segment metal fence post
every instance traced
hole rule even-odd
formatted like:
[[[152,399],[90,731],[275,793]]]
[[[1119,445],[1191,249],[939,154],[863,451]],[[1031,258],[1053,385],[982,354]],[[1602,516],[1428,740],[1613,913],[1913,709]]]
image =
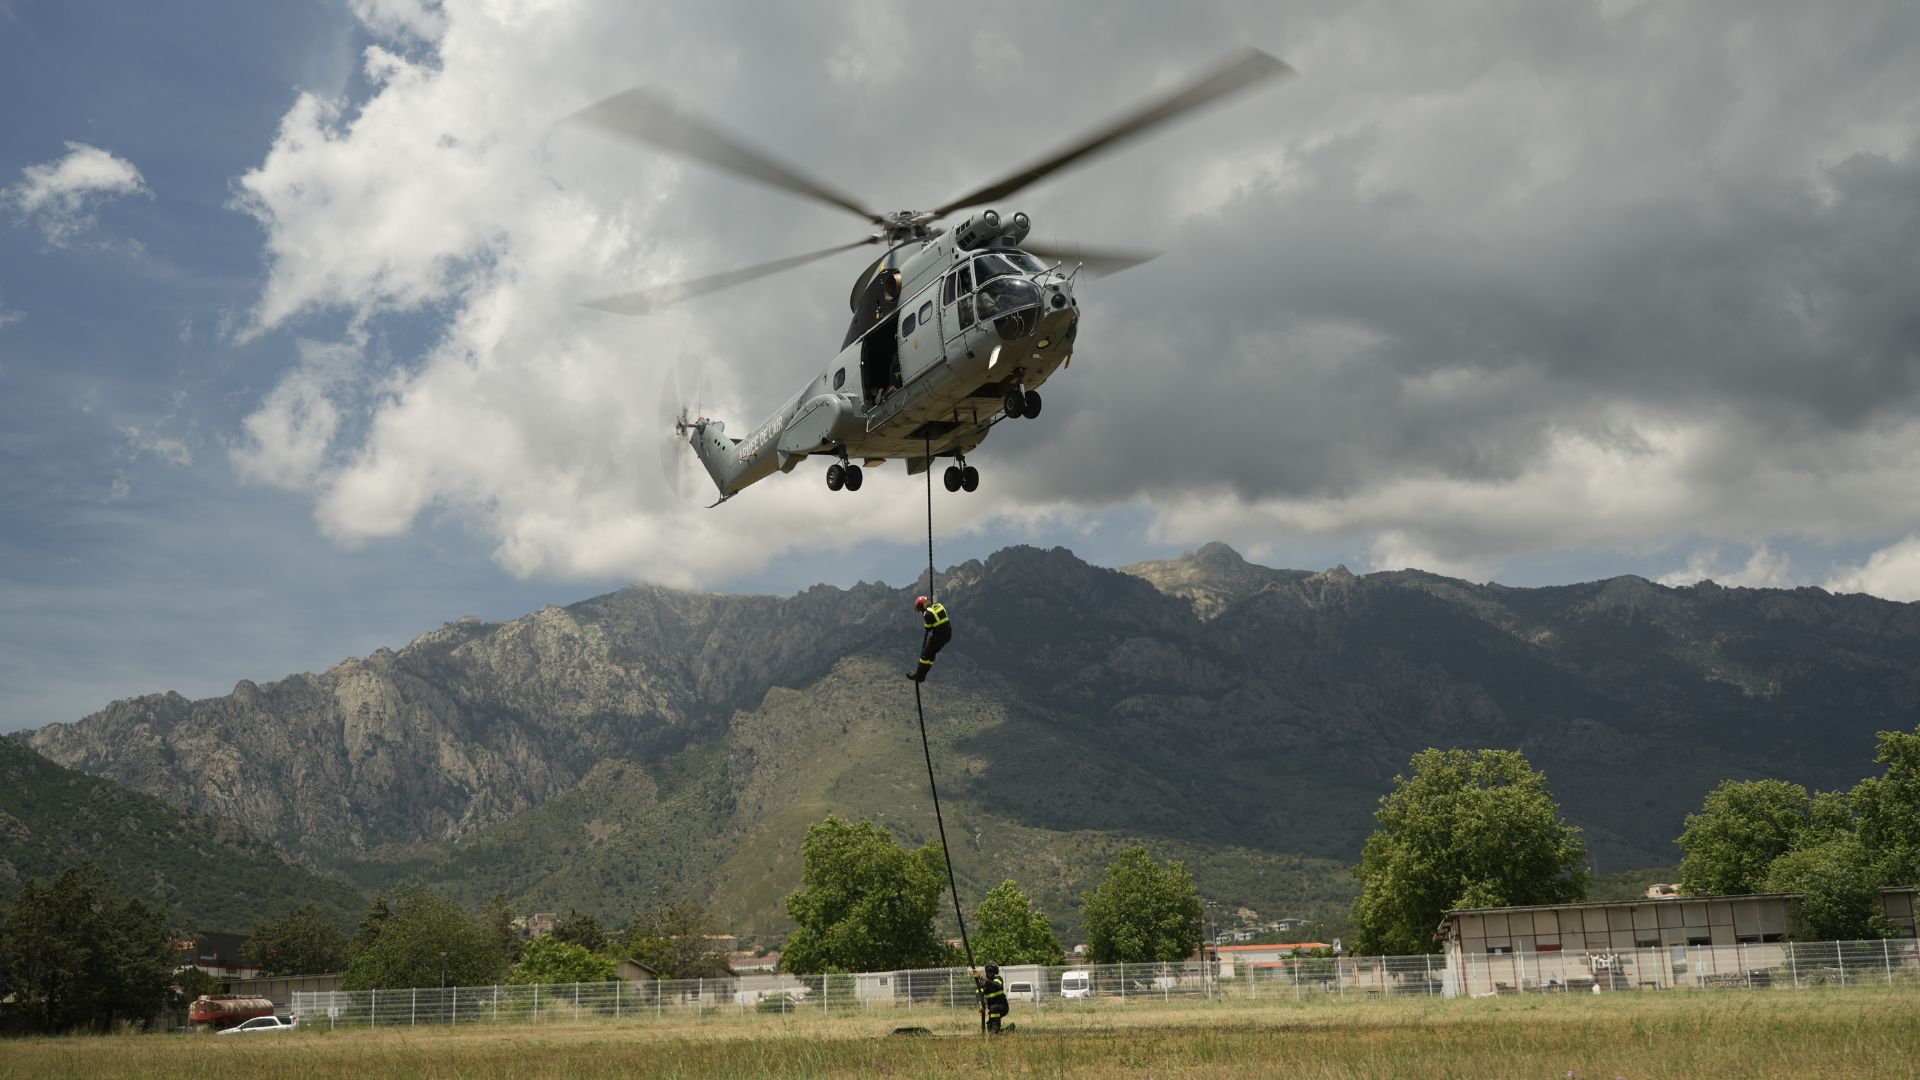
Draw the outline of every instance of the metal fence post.
[[[1888,986],[1892,986],[1893,982],[1891,970],[1890,947],[1886,939],[1882,939],[1883,949],[1883,963],[1885,968]]]
[[[698,987],[696,993],[696,1008],[697,1016],[703,1016],[704,1008],[704,977],[700,977]]]
[[[497,983],[492,989],[492,1021],[497,1024],[498,1022],[498,1009],[500,994],[500,988]]]
[[[417,988],[411,989],[410,1014],[409,1022],[411,1027],[417,1025]]]
[[[1790,968],[1795,990],[1800,989],[1800,985],[1797,973],[1797,964],[1796,951],[1793,943],[1788,942],[1786,951],[1789,961]]]
[[[623,980],[616,980],[615,985],[615,999],[616,1009],[615,1011],[616,1019],[620,1018],[621,1012],[621,988],[623,984]]]
[[[1837,940],[1834,944],[1837,964],[1840,976],[1840,982],[1843,987],[1847,985],[1846,980],[1846,973],[1844,963],[1844,954],[1840,944]]]
[[[540,984],[535,983],[533,987],[532,1016],[533,1020],[537,1022],[539,1018],[539,998]]]
[[[656,1011],[656,1019],[660,1018],[662,1014],[664,994],[663,981],[656,978],[655,983]]]
[[[369,1027],[373,1027],[375,1023],[375,1018],[377,1011],[377,988],[374,988],[371,993],[371,1001],[369,1011]]]
[[[1425,962],[1425,982],[1423,988],[1423,993],[1427,996],[1431,996],[1433,991],[1432,986],[1433,982],[1432,977],[1431,958],[1431,954],[1427,954],[1423,958]]]

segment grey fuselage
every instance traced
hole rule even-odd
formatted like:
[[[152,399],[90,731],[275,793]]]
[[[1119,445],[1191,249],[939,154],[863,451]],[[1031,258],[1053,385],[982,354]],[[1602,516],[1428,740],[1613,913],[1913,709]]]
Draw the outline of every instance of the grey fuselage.
[[[928,468],[933,458],[968,454],[983,441],[1009,390],[1038,388],[1070,357],[1079,314],[1070,276],[1011,246],[959,250],[955,230],[892,247],[856,281],[852,296],[853,322],[834,362],[746,437],[730,438],[719,420],[694,420],[689,438],[724,499],[777,471],[790,472],[807,456],[823,454],[871,465],[893,458],[906,459],[910,475]]]

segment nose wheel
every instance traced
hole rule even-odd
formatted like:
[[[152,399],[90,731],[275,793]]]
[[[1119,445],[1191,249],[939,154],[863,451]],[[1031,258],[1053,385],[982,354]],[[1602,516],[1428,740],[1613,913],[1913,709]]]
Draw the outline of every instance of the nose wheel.
[[[851,463],[836,463],[829,466],[826,476],[826,482],[830,491],[839,491],[843,489],[849,491],[859,491],[863,482],[863,472],[861,466]]]
[[[977,489],[979,482],[979,474],[975,468],[965,464],[963,457],[956,465],[950,466],[943,473],[943,484],[949,492],[963,491],[972,492]]]

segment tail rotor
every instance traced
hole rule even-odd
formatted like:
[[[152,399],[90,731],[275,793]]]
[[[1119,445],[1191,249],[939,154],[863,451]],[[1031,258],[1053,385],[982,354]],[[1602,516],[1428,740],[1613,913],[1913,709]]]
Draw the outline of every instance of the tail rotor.
[[[700,399],[704,391],[704,372],[696,380],[691,373],[692,363],[683,360],[670,365],[663,378],[656,420],[656,429],[662,474],[666,489],[675,501],[686,501],[699,490],[700,468],[693,452],[692,437],[704,425],[704,417],[696,417]]]

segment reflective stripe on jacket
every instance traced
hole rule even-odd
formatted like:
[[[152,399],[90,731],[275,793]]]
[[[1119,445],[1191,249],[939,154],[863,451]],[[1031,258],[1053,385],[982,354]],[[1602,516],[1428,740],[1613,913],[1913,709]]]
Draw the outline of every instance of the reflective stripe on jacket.
[[[949,619],[943,604],[935,602],[928,605],[924,612],[924,624],[926,629],[932,629],[948,623]]]

